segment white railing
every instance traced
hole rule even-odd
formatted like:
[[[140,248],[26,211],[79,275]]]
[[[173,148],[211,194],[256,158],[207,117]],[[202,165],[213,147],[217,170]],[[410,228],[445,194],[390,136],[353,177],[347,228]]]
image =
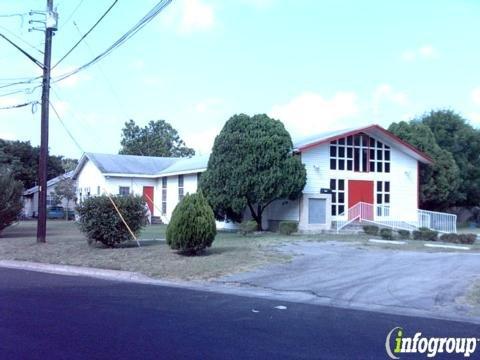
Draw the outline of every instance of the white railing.
[[[359,202],[345,212],[339,215],[336,224],[336,228],[337,232],[351,223],[355,221],[370,223],[392,228],[395,229],[414,230],[423,227],[444,233],[455,233],[457,216],[453,214],[443,213],[424,210],[416,209],[417,214],[410,220],[398,220],[392,219],[391,212],[391,207],[386,205],[374,205],[362,202]]]
[[[457,224],[457,215],[445,213],[423,210],[418,209],[417,212],[418,223],[418,227],[424,227],[445,233],[456,233],[457,231],[456,222]]]

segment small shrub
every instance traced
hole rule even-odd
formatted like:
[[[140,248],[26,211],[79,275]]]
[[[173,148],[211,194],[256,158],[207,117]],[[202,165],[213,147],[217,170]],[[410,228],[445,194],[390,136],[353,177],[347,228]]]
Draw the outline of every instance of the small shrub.
[[[280,221],[279,226],[279,232],[284,235],[290,235],[293,233],[298,231],[298,222],[296,221]]]
[[[249,221],[243,221],[240,225],[240,233],[245,236],[246,235],[250,234],[256,231],[258,227],[256,221],[252,220],[247,220]]]
[[[401,229],[397,231],[398,234],[400,239],[401,239],[405,240],[410,239],[411,234],[410,231]]]
[[[455,243],[459,243],[459,238],[458,234],[454,233],[445,233],[440,236],[440,241],[444,242]]]
[[[427,228],[422,227],[412,233],[415,240],[434,241],[436,241],[438,237],[438,232]]]
[[[368,235],[377,236],[379,232],[379,227],[374,225],[364,225],[363,228],[364,233]]]
[[[0,174],[0,232],[17,220],[21,214],[23,206],[22,198],[23,186],[21,182],[17,181],[6,171],[2,171]]]
[[[459,234],[458,237],[458,242],[461,244],[472,244],[476,241],[477,237],[477,235],[472,233],[468,233],[464,234]]]
[[[214,214],[212,209],[201,192],[193,194],[187,194],[180,203],[178,203],[174,210],[166,231],[166,240],[171,249],[177,250],[181,253],[189,255],[195,255],[212,245],[216,235],[216,226]]]
[[[77,209],[80,217],[79,221],[80,229],[86,234],[89,244],[99,242],[108,247],[114,247],[123,242],[131,239],[131,235],[108,197],[105,195],[86,199]],[[143,226],[145,214],[145,203],[142,197],[138,196],[112,196],[112,198],[126,222],[134,234],[137,235]]]
[[[392,229],[386,228],[384,228],[380,230],[380,236],[385,240],[393,240],[393,233]]]

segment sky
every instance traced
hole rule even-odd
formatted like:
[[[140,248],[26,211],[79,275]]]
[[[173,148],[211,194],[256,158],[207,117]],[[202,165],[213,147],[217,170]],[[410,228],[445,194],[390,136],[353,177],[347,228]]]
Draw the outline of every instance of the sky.
[[[83,152],[117,153],[120,148],[121,128],[130,118],[143,126],[151,120],[164,119],[177,129],[182,139],[200,154],[208,153],[218,132],[232,115],[265,113],[283,122],[293,139],[326,131],[375,123],[388,127],[389,123],[413,119],[433,109],[453,109],[476,127],[480,127],[480,0],[373,1],[341,0],[334,1],[310,0],[175,0],[132,38],[98,63],[65,80],[52,85],[51,100],[65,126],[50,112],[50,153],[79,159]],[[158,0],[120,1],[88,36],[53,72],[54,78],[84,64],[109,46],[149,11]],[[59,26],[53,40],[52,63],[56,63],[108,8],[113,0],[53,0],[59,14]],[[29,16],[28,11],[45,9],[45,0],[3,0],[0,4],[0,31],[42,62],[43,32],[30,30],[29,20],[41,19],[40,15]],[[27,106],[19,109],[0,110],[0,138],[28,141],[38,146],[40,137],[40,106]],[[0,87],[19,78],[30,78],[42,74],[38,67],[10,44],[0,38]],[[40,100],[41,90],[37,82],[0,89],[0,107]],[[78,144],[74,144],[65,127]]]

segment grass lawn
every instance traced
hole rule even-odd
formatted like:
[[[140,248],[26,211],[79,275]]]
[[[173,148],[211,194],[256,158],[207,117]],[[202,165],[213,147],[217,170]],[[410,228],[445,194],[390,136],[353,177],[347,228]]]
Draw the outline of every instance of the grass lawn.
[[[58,264],[83,266],[139,272],[149,276],[172,280],[179,279],[183,280],[208,279],[232,273],[246,270],[272,262],[288,261],[288,257],[273,249],[271,245],[281,244],[282,242],[291,241],[291,237],[282,236],[275,234],[264,234],[257,236],[246,237],[233,233],[219,233],[212,246],[203,255],[191,257],[182,256],[173,251],[162,241],[155,241],[151,239],[164,239],[166,226],[162,225],[155,225],[147,227],[140,236],[142,246],[138,248],[135,242],[131,242],[120,248],[110,249],[99,246],[89,246],[85,238],[74,222],[58,221],[49,221],[47,227],[47,244],[36,244],[36,222],[32,221],[23,222],[5,229],[0,238],[0,260],[19,260]]]
[[[89,246],[85,238],[75,223],[60,221],[49,221],[47,227],[47,244],[36,244],[36,221],[25,221],[5,229],[0,238],[0,260],[18,260],[57,264],[72,265],[139,272],[152,277],[174,280],[206,280],[229,274],[248,270],[271,263],[288,261],[291,257],[275,249],[280,245],[297,241],[339,241],[371,251],[389,250],[394,251],[452,252],[462,250],[436,249],[423,247],[424,241],[410,241],[405,245],[383,244],[373,244],[367,241],[371,236],[363,234],[327,234],[284,236],[274,233],[265,233],[258,235],[242,236],[235,233],[219,232],[211,248],[207,249],[203,255],[190,257],[180,255],[170,249],[164,241],[157,241],[165,238],[166,225],[155,225],[146,227],[140,235],[141,243],[140,249],[133,240],[120,248],[110,249],[100,246]],[[479,241],[475,245],[470,245],[473,251],[480,251]]]

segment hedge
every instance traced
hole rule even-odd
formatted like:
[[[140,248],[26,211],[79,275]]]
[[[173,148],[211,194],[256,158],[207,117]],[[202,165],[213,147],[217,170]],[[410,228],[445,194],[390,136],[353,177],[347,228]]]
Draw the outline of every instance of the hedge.
[[[290,235],[293,233],[298,231],[298,222],[296,221],[284,220],[286,221],[280,221],[279,226],[279,232],[284,235]]]

